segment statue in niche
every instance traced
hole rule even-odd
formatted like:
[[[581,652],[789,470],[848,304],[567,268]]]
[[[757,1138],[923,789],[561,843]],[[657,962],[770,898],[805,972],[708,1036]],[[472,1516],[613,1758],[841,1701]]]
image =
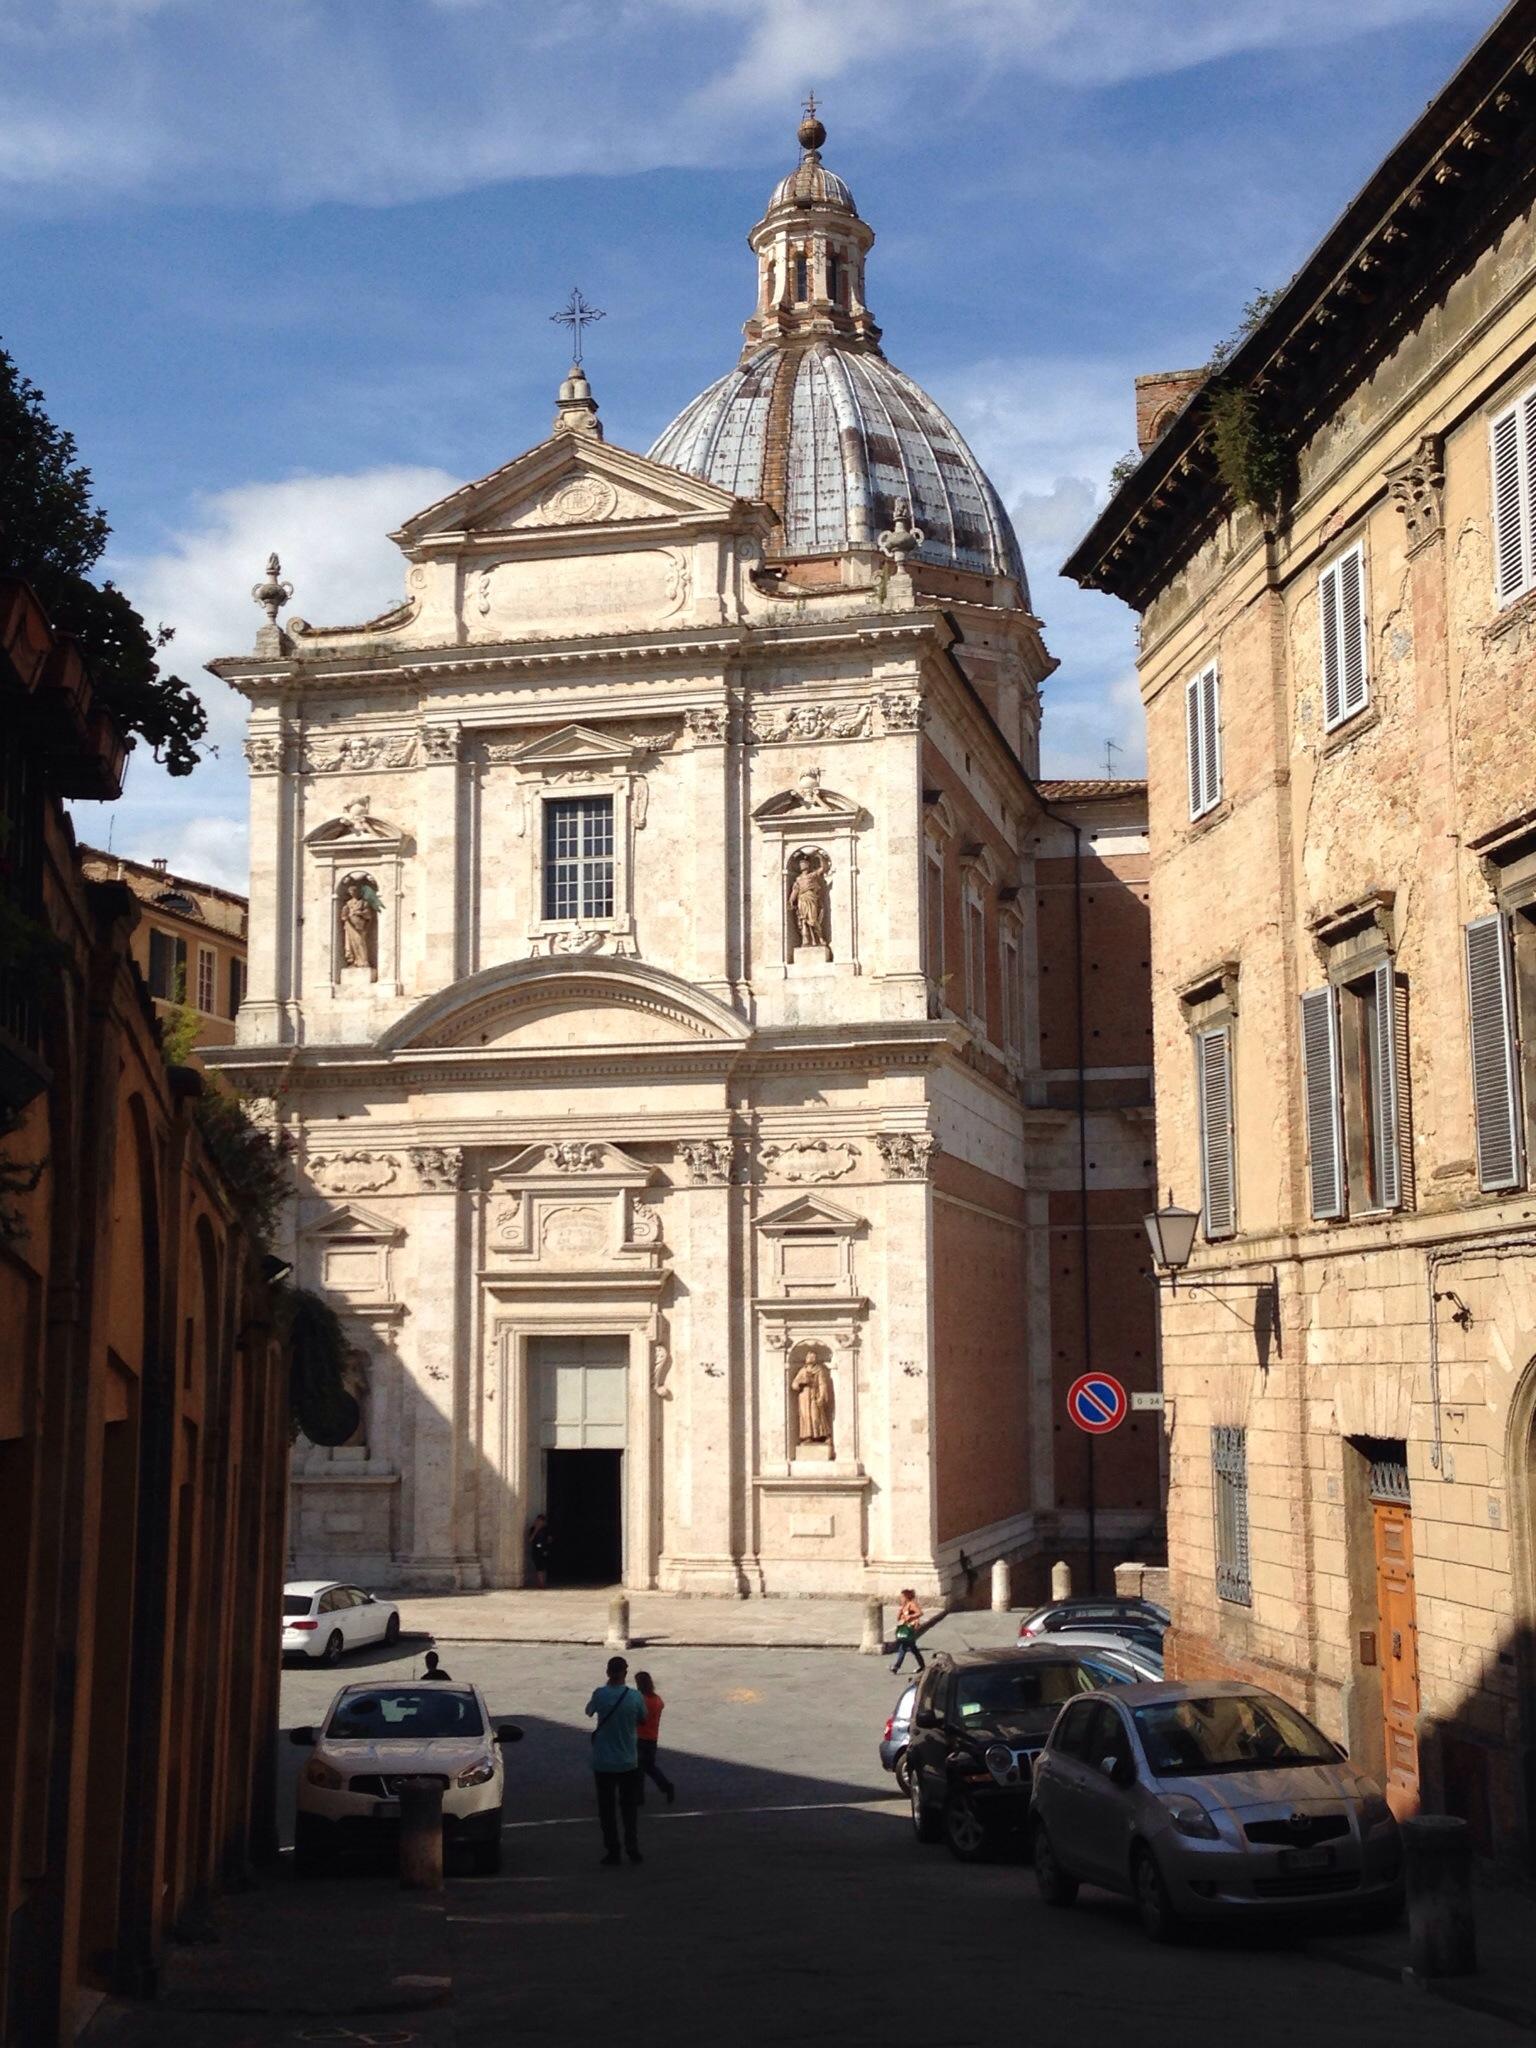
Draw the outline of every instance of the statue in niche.
[[[817,1345],[802,1345],[790,1357],[794,1369],[790,1384],[796,1405],[796,1445],[817,1444],[832,1447],[833,1385],[825,1347]]]
[[[378,960],[378,929],[382,906],[373,879],[367,876],[349,876],[344,880],[339,910],[343,965],[349,968],[366,968],[376,975]]]
[[[830,859],[820,851],[805,851],[794,856],[794,873],[789,892],[789,906],[799,946],[828,948],[830,897],[827,877],[830,871]]]
[[[345,1447],[357,1448],[366,1446],[368,1439],[368,1416],[371,1364],[368,1352],[359,1346],[348,1347],[344,1357],[341,1376],[343,1388],[356,1403],[359,1417],[357,1427],[345,1441]]]

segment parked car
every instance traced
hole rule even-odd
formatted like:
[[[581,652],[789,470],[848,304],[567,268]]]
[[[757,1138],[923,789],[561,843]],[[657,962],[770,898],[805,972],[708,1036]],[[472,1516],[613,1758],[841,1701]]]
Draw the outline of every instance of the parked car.
[[[1171,1618],[1166,1609],[1134,1595],[1132,1596],[1082,1597],[1043,1605],[1021,1619],[1017,1636],[1021,1644],[1066,1629],[1084,1628],[1126,1636],[1151,1648],[1159,1648]]]
[[[913,1707],[918,1684],[914,1681],[905,1687],[885,1725],[879,1748],[880,1761],[885,1770],[894,1774],[897,1788],[901,1796],[908,1796],[910,1791],[907,1756]]]
[[[509,1722],[493,1725],[480,1689],[470,1684],[440,1682],[423,1684],[349,1685],[336,1694],[322,1726],[291,1729],[290,1742],[314,1750],[300,1774],[296,1794],[294,1850],[298,1872],[309,1875],[344,1848],[382,1841],[399,1826],[399,1780],[427,1776],[443,1784],[444,1845],[468,1844],[480,1872],[500,1869],[504,1770],[501,1745],[522,1740],[522,1729]]]
[[[1138,1678],[1150,1682],[1162,1681],[1165,1670],[1161,1639],[1148,1632],[1138,1631],[1133,1635],[1075,1626],[1053,1632],[1047,1636],[1031,1638],[1030,1642],[1113,1652],[1132,1666]]]
[[[1047,1904],[1069,1906],[1083,1881],[1131,1895],[1153,1940],[1174,1941],[1187,1921],[1288,1911],[1323,1903],[1332,1915],[1345,1905],[1389,1921],[1402,1911],[1402,1869],[1398,1828],[1379,1784],[1351,1767],[1343,1752],[1289,1704],[1264,1690],[1238,1682],[1144,1684],[1065,1705],[1036,1766],[1031,1818],[1037,1884]]]
[[[400,1636],[399,1608],[355,1586],[327,1581],[323,1582],[295,1582],[284,1585],[282,1653],[334,1664],[345,1651],[376,1641],[392,1646]]]
[[[1099,1688],[1134,1685],[1139,1674],[1123,1654],[1052,1643],[937,1658],[919,1678],[907,1752],[912,1823],[919,1843],[945,1840],[955,1856],[964,1861],[987,1860],[1027,1827],[1033,1761],[1065,1701]]]

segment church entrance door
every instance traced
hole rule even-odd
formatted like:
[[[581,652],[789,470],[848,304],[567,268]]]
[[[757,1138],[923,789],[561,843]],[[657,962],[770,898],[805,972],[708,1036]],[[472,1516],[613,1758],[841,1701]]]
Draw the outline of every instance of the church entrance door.
[[[565,1336],[534,1339],[530,1348],[537,1403],[539,1446],[543,1454],[544,1504],[553,1540],[550,1570],[551,1583],[571,1585],[616,1584],[624,1577],[624,1452],[627,1440],[629,1344],[624,1336]]]

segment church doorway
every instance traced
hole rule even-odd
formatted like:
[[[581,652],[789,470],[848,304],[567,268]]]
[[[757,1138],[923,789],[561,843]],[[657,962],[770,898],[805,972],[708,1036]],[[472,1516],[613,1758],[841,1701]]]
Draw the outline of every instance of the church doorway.
[[[623,1575],[622,1540],[622,1451],[601,1449],[557,1450],[546,1451],[546,1510],[554,1540],[549,1576],[551,1585],[605,1586],[619,1583]]]
[[[539,1446],[543,1459],[544,1507],[551,1533],[550,1583],[560,1585],[612,1585],[624,1579],[624,1468],[629,1390],[629,1342],[625,1336],[573,1335],[533,1339],[529,1354],[536,1388]]]

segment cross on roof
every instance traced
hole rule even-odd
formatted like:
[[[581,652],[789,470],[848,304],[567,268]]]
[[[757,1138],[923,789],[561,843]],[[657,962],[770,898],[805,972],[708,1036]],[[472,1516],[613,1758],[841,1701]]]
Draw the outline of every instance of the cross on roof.
[[[583,328],[605,317],[605,312],[586,301],[579,287],[573,287],[566,306],[550,316],[552,322],[565,325],[571,330],[573,341],[573,361],[579,366],[583,360]]]
[[[807,95],[804,104],[804,111],[808,117],[814,118],[817,112],[818,104],[814,92],[810,91]]]

